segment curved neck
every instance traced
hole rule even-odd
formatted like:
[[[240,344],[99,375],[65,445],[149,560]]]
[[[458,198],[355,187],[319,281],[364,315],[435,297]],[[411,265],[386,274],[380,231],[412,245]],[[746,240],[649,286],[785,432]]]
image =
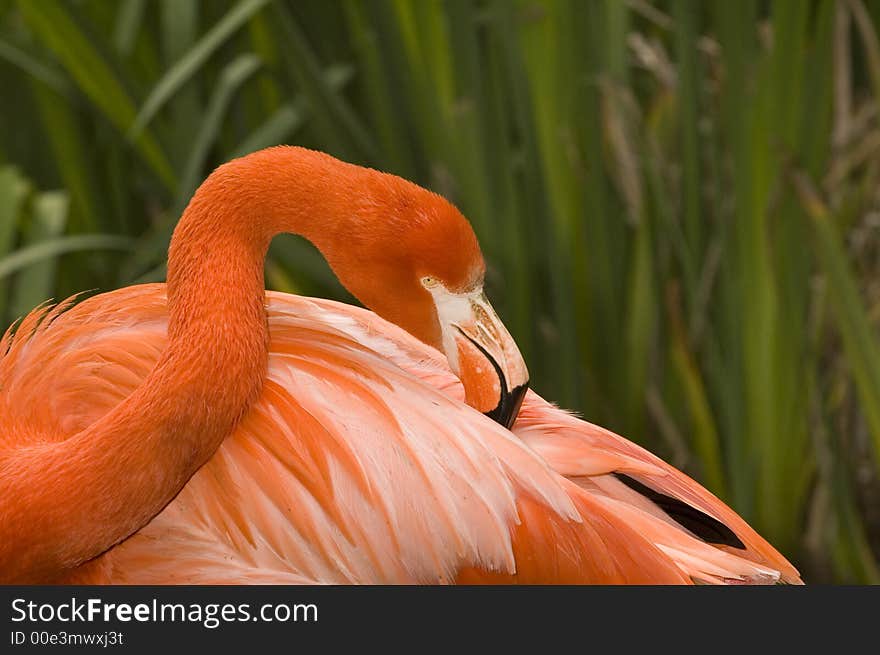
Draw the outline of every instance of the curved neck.
[[[264,303],[263,263],[270,239],[280,231],[301,233],[327,254],[351,227],[349,216],[359,177],[369,172],[317,153],[294,148],[274,148],[219,167],[197,191],[175,231],[169,252],[167,293],[169,310],[168,343],[154,370],[131,396],[86,430],[62,442],[33,444],[0,458],[0,498],[7,499],[0,508],[0,581],[50,581],[125,539],[162,510],[229,435],[260,393],[267,366],[268,336]]]

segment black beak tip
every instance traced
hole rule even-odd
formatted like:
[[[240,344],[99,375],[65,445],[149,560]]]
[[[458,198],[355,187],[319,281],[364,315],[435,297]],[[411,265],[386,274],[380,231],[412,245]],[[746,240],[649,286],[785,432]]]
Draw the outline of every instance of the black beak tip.
[[[528,381],[508,391],[504,388],[497,407],[485,415],[508,429],[511,428],[519,412],[525,395],[528,389]]]

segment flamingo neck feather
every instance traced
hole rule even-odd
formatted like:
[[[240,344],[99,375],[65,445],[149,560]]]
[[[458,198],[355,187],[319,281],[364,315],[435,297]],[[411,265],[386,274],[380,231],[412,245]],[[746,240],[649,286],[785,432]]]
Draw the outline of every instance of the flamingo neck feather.
[[[130,536],[164,508],[234,429],[259,394],[267,371],[268,347],[263,268],[266,251],[273,236],[281,231],[298,233],[313,241],[333,265],[348,241],[364,228],[353,221],[351,207],[364,176],[378,174],[341,162],[322,154],[297,148],[273,148],[220,166],[197,191],[176,228],[169,252],[167,288],[169,313],[168,344],[156,366],[134,393],[90,427],[62,441],[35,436],[22,448],[0,454],[0,498],[14,499],[0,507],[0,582],[50,582]]]

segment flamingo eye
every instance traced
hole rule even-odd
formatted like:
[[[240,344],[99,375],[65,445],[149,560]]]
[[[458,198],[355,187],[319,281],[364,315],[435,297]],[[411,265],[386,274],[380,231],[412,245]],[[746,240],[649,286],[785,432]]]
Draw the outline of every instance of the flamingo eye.
[[[433,288],[439,285],[439,280],[431,276],[425,276],[421,278],[422,285],[427,289]]]

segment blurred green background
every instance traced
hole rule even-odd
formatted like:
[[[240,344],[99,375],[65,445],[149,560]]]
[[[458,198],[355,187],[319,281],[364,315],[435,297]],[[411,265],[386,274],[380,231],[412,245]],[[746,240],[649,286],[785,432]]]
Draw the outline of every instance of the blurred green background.
[[[5,325],[47,298],[161,279],[169,233],[193,190],[215,165],[277,142],[300,144],[405,176],[447,195],[472,220],[489,263],[488,292],[527,357],[537,392],[637,441],[693,475],[729,503],[799,566],[808,582],[880,582],[880,183],[880,4],[861,0],[696,1],[692,0],[350,0],[344,1],[0,0],[0,312]],[[266,282],[275,289],[350,300],[312,247],[293,236],[272,244]]]

